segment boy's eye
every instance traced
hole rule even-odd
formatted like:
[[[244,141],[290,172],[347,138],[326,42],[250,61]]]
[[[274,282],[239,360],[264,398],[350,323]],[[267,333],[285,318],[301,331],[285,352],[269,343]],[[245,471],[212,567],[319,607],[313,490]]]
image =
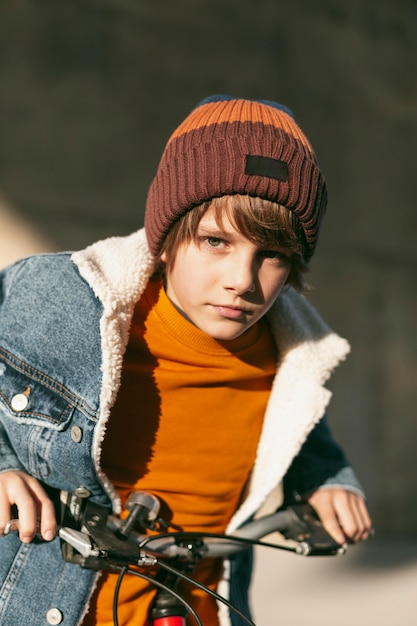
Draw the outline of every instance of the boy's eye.
[[[209,246],[213,247],[217,247],[221,244],[222,240],[220,238],[216,237],[211,237],[209,236],[205,238]]]

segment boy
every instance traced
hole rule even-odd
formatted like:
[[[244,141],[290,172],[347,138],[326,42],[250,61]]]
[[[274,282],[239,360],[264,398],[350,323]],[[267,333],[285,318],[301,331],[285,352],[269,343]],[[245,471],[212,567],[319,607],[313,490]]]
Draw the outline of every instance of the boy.
[[[120,513],[128,494],[137,488],[157,494],[174,523],[186,530],[231,531],[255,513],[282,480],[286,499],[303,498],[312,504],[337,542],[366,539],[371,524],[361,490],[341,450],[332,439],[323,416],[331,394],[322,385],[349,350],[346,342],[330,331],[298,291],[303,291],[303,274],[314,251],[327,200],[325,183],[310,145],[288,110],[278,104],[215,96],[200,103],[169,139],[148,195],[144,231],[96,243],[82,252],[32,257],[5,270],[2,276],[0,343],[0,532],[11,516],[11,505],[18,506],[21,536],[9,535],[0,540],[0,624],[10,626],[54,623],[110,626],[115,574],[101,576],[61,560],[53,503],[59,490],[82,493]],[[119,613],[121,624],[146,624],[154,592],[147,583],[127,577],[122,588]],[[207,626],[225,623],[211,597],[194,590],[189,598]],[[224,564],[214,560],[199,567],[197,579],[214,589],[221,582]],[[230,580],[230,594],[248,578],[247,567],[235,561]],[[44,542],[33,542],[37,516]]]

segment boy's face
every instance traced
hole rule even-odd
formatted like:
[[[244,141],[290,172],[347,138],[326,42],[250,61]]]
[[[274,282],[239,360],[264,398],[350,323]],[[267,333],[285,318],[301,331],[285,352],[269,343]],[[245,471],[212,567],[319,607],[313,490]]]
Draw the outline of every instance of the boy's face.
[[[196,239],[180,246],[176,252],[175,259],[166,276],[166,290],[169,298],[196,326],[213,338],[224,341],[239,337],[268,311],[285,284],[290,270],[291,260],[278,250],[261,249],[241,234],[225,215],[221,227],[217,224],[213,210],[209,208],[200,221]],[[162,260],[166,262],[166,256],[162,255]]]

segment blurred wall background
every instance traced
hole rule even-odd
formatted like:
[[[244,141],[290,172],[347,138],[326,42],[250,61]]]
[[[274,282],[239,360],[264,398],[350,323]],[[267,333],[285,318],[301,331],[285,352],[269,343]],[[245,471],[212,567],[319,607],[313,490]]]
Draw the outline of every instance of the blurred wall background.
[[[352,342],[352,355],[331,381],[335,395],[329,411],[334,430],[344,445],[363,482],[380,536],[417,537],[417,332],[417,213],[415,200],[417,131],[417,5],[415,0],[291,0],[80,0],[0,0],[0,194],[0,265],[35,250],[79,248],[101,237],[127,233],[141,226],[146,193],[168,135],[201,97],[218,92],[253,98],[275,99],[291,107],[315,148],[329,184],[330,204],[310,277],[316,287],[312,298],[331,325]]]

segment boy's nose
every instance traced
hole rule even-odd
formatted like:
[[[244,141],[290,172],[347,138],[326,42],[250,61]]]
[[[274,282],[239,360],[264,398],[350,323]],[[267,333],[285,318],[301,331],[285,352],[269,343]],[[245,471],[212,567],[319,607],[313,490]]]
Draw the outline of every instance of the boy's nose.
[[[232,261],[228,269],[227,275],[224,276],[224,282],[226,289],[234,291],[239,295],[243,295],[245,293],[253,293],[256,288],[256,278],[257,272],[253,258],[243,258],[239,256]]]

